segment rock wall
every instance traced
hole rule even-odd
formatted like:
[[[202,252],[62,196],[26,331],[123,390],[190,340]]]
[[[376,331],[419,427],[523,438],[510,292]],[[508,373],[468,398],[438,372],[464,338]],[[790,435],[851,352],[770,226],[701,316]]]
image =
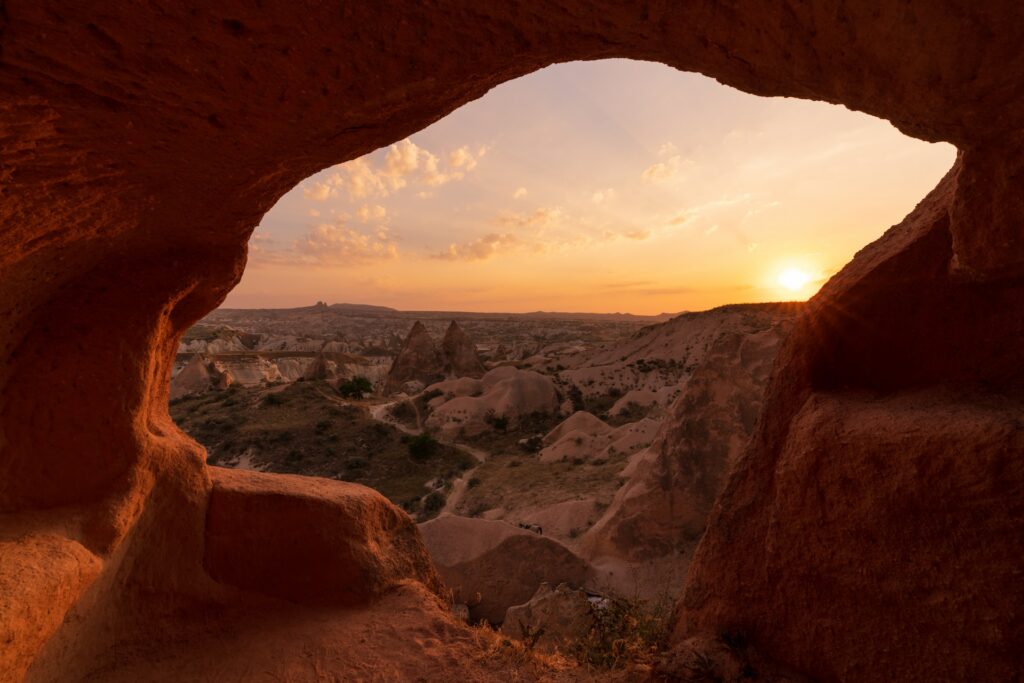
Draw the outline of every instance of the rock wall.
[[[1020,675],[1024,628],[1019,616],[1024,597],[1019,558],[1024,557],[1024,507],[1018,493],[1024,489],[1024,351],[1011,341],[1024,333],[1024,280],[967,283],[950,274],[952,247],[948,219],[961,168],[959,164],[907,219],[863,251],[815,297],[779,355],[758,430],[719,498],[691,568],[675,631],[678,642],[699,634],[742,634],[744,641],[820,681],[1012,680]]]
[[[727,487],[693,570],[679,635],[738,624],[775,656],[824,679],[931,680],[943,665],[985,680],[1007,679],[1020,648],[1020,590],[1007,579],[1020,557],[1020,450],[1007,406],[1018,399],[1024,197],[1024,52],[1018,48],[1024,22],[1017,0],[863,3],[817,0],[794,4],[565,0],[334,3],[226,0],[217,3],[6,0],[0,8],[0,540],[9,545],[0,568],[3,677],[56,680],[70,663],[88,672],[121,637],[194,596],[236,595],[202,569],[206,507],[212,485],[200,449],[171,423],[166,409],[170,370],[182,331],[220,303],[242,274],[251,229],[282,194],[314,172],[407,136],[500,83],[558,61],[620,57],[652,60],[707,74],[747,92],[824,100],[886,118],[910,136],[954,142],[962,150],[955,173],[909,221],[868,249],[824,291],[783,353],[758,436]],[[794,544],[825,502],[835,498],[811,545]],[[943,416],[993,428],[951,433]],[[846,448],[845,475],[831,456],[832,446]],[[877,411],[896,414],[878,429],[867,429]],[[850,431],[816,429],[826,414]],[[267,666],[287,667],[288,653],[277,650]],[[821,596],[835,592],[839,607],[828,614]],[[903,587],[899,612],[883,607]],[[171,636],[151,627],[154,647]],[[862,610],[847,603],[856,590]],[[855,497],[866,481],[880,484]]]

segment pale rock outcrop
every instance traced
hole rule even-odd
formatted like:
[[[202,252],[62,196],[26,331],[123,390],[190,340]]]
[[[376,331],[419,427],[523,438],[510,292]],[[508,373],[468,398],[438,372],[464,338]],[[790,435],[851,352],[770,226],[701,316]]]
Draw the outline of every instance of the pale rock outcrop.
[[[480,395],[462,395],[435,405],[426,421],[427,428],[439,430],[450,437],[461,432],[468,435],[481,432],[489,428],[488,421],[494,418],[506,418],[513,427],[521,418],[534,414],[555,414],[559,408],[558,392],[550,378],[534,371],[522,370],[509,366],[504,366],[488,371],[479,382]],[[462,384],[463,389],[471,387],[467,384]]]
[[[540,451],[539,458],[542,463],[550,463],[562,460],[580,460],[589,461],[605,459],[619,455],[630,455],[650,445],[660,426],[660,421],[647,418],[613,428],[595,416],[584,411],[578,411],[557,426],[545,436],[542,442],[546,446]]]

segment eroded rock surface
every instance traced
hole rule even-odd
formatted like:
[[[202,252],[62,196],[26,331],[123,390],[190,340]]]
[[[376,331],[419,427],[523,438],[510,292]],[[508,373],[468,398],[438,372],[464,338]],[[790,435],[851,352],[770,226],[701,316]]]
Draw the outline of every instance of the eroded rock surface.
[[[63,680],[67,671],[95,672],[98,680],[207,677],[212,670],[241,679],[253,661],[230,647],[165,668],[151,666],[181,649],[177,634],[201,631],[200,617],[177,629],[149,629],[131,657],[108,654],[160,611],[220,591],[201,567],[208,478],[201,452],[167,419],[167,386],[181,333],[220,302],[242,275],[249,233],[280,196],[314,172],[405,137],[502,82],[559,61],[619,57],[645,59],[703,73],[748,92],[826,100],[887,119],[908,135],[955,143],[962,152],[952,175],[905,223],[868,248],[821,292],[781,354],[753,446],[736,464],[693,565],[676,638],[728,629],[743,631],[749,644],[818,679],[871,681],[1012,680],[1020,677],[1022,513],[1020,448],[1010,431],[1021,395],[1024,255],[1021,179],[1024,151],[1024,18],[1017,0],[940,3],[843,3],[815,0],[801,4],[586,2],[303,4],[222,2],[215,5],[7,0],[0,15],[0,505],[5,540],[26,544],[40,527],[65,539],[32,556],[56,575],[79,565],[69,590],[49,592],[44,583],[0,580],[17,594],[0,605],[8,679]],[[278,678],[367,675],[373,663],[340,654],[336,643],[378,632],[382,614],[296,611],[260,629],[282,648],[246,650]],[[391,651],[386,676],[429,670],[449,679],[474,664],[423,669],[438,653],[419,645]],[[446,640],[468,637],[409,607],[409,619]],[[219,625],[233,637],[253,625],[254,602]],[[817,556],[787,530],[804,529],[828,501],[813,538]],[[316,633],[329,633],[334,650],[299,647]],[[807,480],[816,487],[790,499],[779,490]],[[880,495],[853,495],[887,472]],[[4,552],[0,573],[11,577],[24,570]],[[808,428],[833,415],[847,431]],[[951,442],[943,414],[966,429]],[[824,456],[831,446],[847,449],[849,461]],[[878,408],[893,422],[868,430]]]
[[[441,585],[412,520],[379,493],[364,486],[320,478],[211,468],[213,485],[206,517],[204,566],[214,579],[240,588],[311,605],[364,605],[405,580],[414,579],[436,590]]]
[[[541,583],[583,585],[587,575],[587,564],[558,542],[539,534],[499,521],[445,515],[420,525],[424,542],[448,589],[453,590],[455,602],[468,604],[472,621],[484,619],[494,624],[501,623],[509,606],[524,604],[534,595]]]

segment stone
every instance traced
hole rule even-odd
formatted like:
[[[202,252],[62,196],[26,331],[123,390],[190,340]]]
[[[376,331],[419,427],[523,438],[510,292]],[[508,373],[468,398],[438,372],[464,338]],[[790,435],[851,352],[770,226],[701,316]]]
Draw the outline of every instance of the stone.
[[[436,589],[441,586],[412,519],[371,488],[349,483],[313,477],[273,474],[211,467],[213,486],[206,518],[204,565],[213,579],[244,589],[309,605],[365,605],[405,580],[413,579]]]
[[[410,330],[390,368],[385,385],[385,391],[389,393],[402,391],[408,383],[418,383],[420,387],[430,384],[444,378],[445,361],[438,347],[423,324],[417,321]]]
[[[423,540],[447,588],[453,592],[455,601],[468,603],[472,621],[485,620],[493,624],[501,624],[509,607],[528,602],[542,582],[583,585],[587,574],[587,564],[567,548],[554,540],[500,521],[443,515],[420,525]]]
[[[500,632],[508,636],[526,641],[544,650],[563,649],[572,641],[585,637],[595,623],[592,606],[588,594],[584,590],[574,589],[562,582],[554,589],[546,582],[541,584],[534,596],[526,604],[509,607],[500,628]]]
[[[475,344],[456,322],[452,320],[442,341],[441,349],[444,360],[444,374],[450,378],[472,377],[477,378],[482,377],[486,370],[477,353]]]

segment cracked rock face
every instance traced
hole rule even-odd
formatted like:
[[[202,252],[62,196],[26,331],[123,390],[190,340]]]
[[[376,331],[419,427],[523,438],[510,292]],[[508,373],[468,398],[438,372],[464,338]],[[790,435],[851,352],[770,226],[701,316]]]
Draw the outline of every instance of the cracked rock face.
[[[19,597],[0,601],[5,647],[2,663],[17,681],[30,666],[37,677],[91,661],[159,596],[210,596],[223,590],[202,568],[204,517],[211,484],[200,449],[171,424],[166,408],[172,359],[182,331],[220,303],[242,274],[250,232],[280,196],[311,173],[409,135],[502,82],[559,61],[622,56],[701,72],[749,93],[825,100],[887,119],[910,136],[954,142],[962,153],[947,179],[909,218],[866,249],[816,297],[780,354],[751,447],[736,463],[692,567],[676,638],[733,629],[775,659],[822,680],[1008,680],[1019,674],[1021,583],[1022,468],[1013,407],[1021,397],[1024,135],[1024,17],[1016,0],[926,3],[791,3],[594,1],[299,3],[127,3],[6,0],[0,12],[0,496],[4,542],[26,543],[24,552],[5,553],[0,585],[22,586]],[[73,577],[51,592],[47,569]]]

